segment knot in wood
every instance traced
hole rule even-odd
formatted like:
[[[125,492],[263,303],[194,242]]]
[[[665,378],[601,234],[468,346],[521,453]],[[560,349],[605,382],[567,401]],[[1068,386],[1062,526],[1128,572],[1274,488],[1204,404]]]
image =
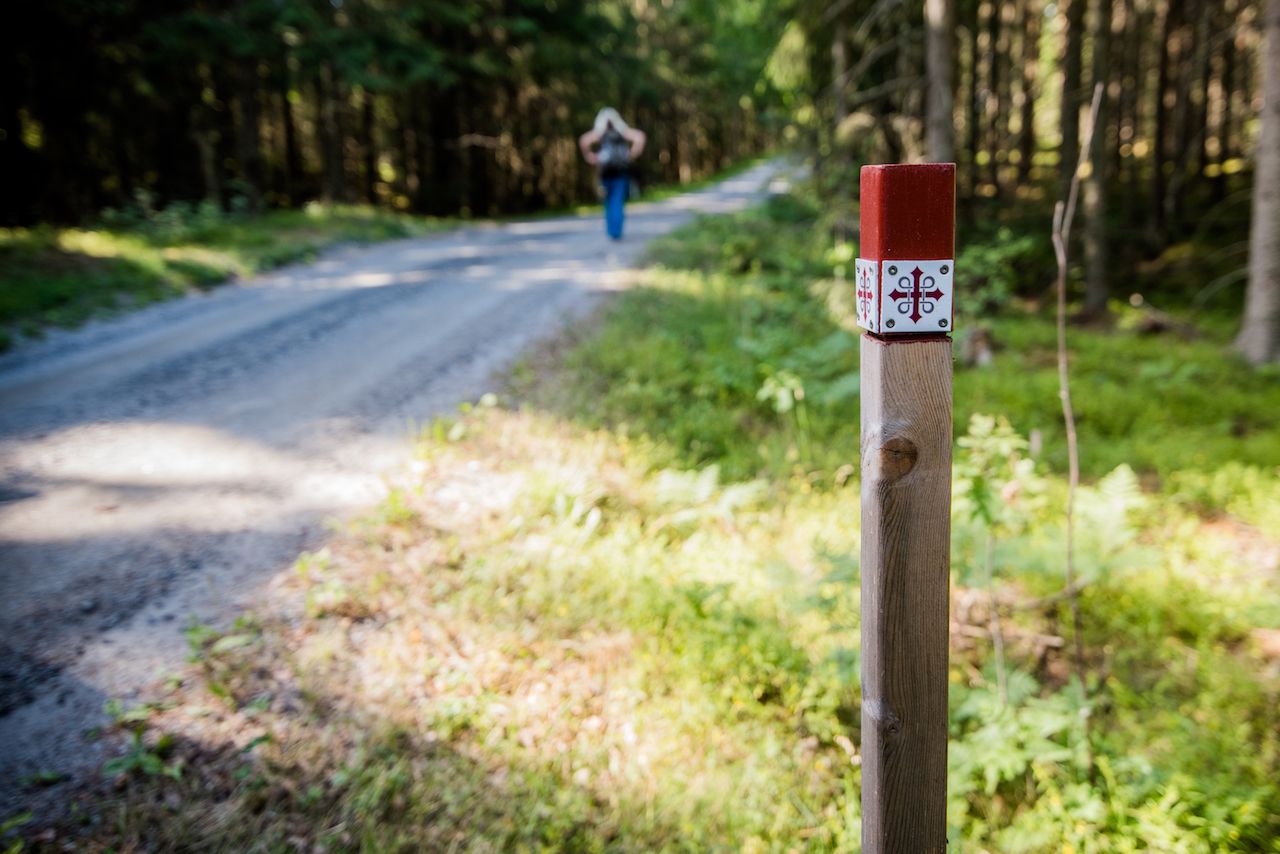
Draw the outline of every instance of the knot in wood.
[[[919,453],[915,444],[906,438],[900,437],[894,437],[885,442],[880,449],[880,468],[882,476],[887,479],[896,480],[905,475],[913,469],[917,461]]]
[[[889,705],[883,701],[864,701],[870,721],[881,735],[891,738],[901,734],[903,727],[902,721]]]

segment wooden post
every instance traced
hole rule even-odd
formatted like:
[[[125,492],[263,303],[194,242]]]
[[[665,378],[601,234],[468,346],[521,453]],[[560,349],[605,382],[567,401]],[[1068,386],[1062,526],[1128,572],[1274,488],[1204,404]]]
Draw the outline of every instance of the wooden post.
[[[952,411],[952,286],[954,266],[954,164],[864,166],[861,171],[861,229],[856,298],[859,324],[868,330],[861,341],[862,839],[865,854],[920,854],[946,851],[947,722]]]

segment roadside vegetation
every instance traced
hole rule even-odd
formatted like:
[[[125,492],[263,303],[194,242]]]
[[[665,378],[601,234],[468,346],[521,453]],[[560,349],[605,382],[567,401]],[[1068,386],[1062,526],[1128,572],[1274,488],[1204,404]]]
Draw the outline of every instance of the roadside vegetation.
[[[854,247],[828,241],[814,204],[798,194],[735,217],[705,219],[661,243],[637,286],[612,302],[600,321],[524,363],[506,393],[425,428],[414,465],[381,506],[298,563],[264,607],[227,630],[191,627],[192,666],[156,704],[115,712],[129,747],[106,769],[100,792],[78,796],[64,825],[21,830],[38,847],[74,842],[86,850],[857,850],[859,835],[857,345],[846,278]],[[1244,370],[1214,314],[1191,330],[1175,305],[1156,325],[1142,307],[1116,305],[1117,324],[1070,331],[1086,481],[1077,502],[1084,659],[1077,667],[1062,580],[1064,477],[1050,326],[1036,310],[1045,242],[977,230],[966,236],[960,293],[1008,289],[981,310],[994,358],[957,365],[949,823],[953,850],[979,852],[1280,852],[1280,539],[1280,395],[1274,375]],[[977,275],[984,269],[1024,271],[1003,284]]]
[[[232,280],[315,258],[321,250],[342,244],[375,242],[422,235],[458,224],[458,218],[435,218],[395,212],[368,206],[312,203],[297,209],[250,213],[234,205],[229,212],[210,202],[191,204],[177,202],[158,210],[145,194],[126,209],[105,211],[94,225],[78,228],[50,227],[0,229],[0,353],[10,349],[18,339],[39,337],[52,327],[75,327],[94,317],[103,316],[209,288]],[[710,177],[688,182],[643,188],[638,200],[652,202],[709,185]],[[714,177],[719,181],[757,165],[762,157],[745,157]],[[532,218],[591,212],[597,205],[579,205],[540,212]]]
[[[342,243],[372,242],[421,234],[442,227],[447,221],[357,206],[308,205],[300,209],[253,213],[225,210],[213,203],[188,204],[179,202],[157,210],[145,195],[129,208],[104,212],[96,224],[80,228],[49,227],[0,229],[0,351],[10,348],[18,337],[39,335],[48,327],[73,327],[96,315],[137,307],[313,257],[321,250]]]

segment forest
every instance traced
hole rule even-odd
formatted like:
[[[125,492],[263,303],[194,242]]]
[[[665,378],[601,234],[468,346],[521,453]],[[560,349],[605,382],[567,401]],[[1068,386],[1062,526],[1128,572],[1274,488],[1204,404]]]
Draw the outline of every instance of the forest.
[[[657,156],[648,163],[653,181],[688,181],[766,146],[773,93],[757,90],[760,57],[767,53],[783,12],[771,3],[632,3],[567,0],[496,2],[250,0],[246,2],[176,3],[73,1],[17,7],[3,37],[5,87],[1,135],[5,222],[76,221],[147,194],[159,204],[206,199],[250,208],[295,206],[305,201],[360,202],[426,214],[483,216],[560,207],[590,195],[590,174],[579,168],[575,141],[602,105],[613,104],[651,134]]]
[[[860,364],[852,279],[859,238],[858,169],[869,163],[957,163],[956,315],[950,584],[947,850],[979,854],[1280,852],[1280,56],[1280,0],[181,0],[50,0],[10,10],[19,25],[2,28],[0,321],[24,336],[306,258],[339,241],[377,242],[528,215],[596,216],[594,179],[576,144],[604,104],[647,133],[640,200],[763,172],[786,179],[753,209],[695,219],[649,244],[627,287],[458,407],[419,426],[412,457],[379,504],[338,523],[234,623],[187,623],[188,665],[151,698],[111,699],[100,735],[122,745],[95,781],[66,793],[63,813],[0,815],[0,841],[21,850],[861,851],[862,837],[859,455]],[[62,778],[33,776],[29,792],[55,791]],[[1054,254],[1068,210],[1075,226]]]
[[[60,0],[16,7],[0,43],[4,85],[0,115],[0,176],[5,188],[0,224],[88,224],[107,211],[200,204],[243,213],[319,200],[441,216],[490,216],[561,207],[592,198],[592,175],[579,163],[574,140],[602,104],[613,104],[652,136],[644,183],[687,183],[768,148],[786,145],[814,156],[820,182],[851,217],[857,163],[925,159],[958,162],[961,205],[967,214],[1040,210],[1045,217],[1079,170],[1084,314],[1104,313],[1109,299],[1130,297],[1116,281],[1175,246],[1246,231],[1263,113],[1262,4],[1245,0],[1138,0],[859,2],[496,0],[429,2],[422,0],[251,0],[171,4]],[[1216,241],[1199,301],[1230,299],[1246,276],[1249,242]],[[1276,296],[1255,298],[1249,348],[1254,362],[1276,357]],[[1080,136],[1092,92],[1101,84],[1102,98],[1092,139]],[[1082,143],[1089,160],[1076,170]]]

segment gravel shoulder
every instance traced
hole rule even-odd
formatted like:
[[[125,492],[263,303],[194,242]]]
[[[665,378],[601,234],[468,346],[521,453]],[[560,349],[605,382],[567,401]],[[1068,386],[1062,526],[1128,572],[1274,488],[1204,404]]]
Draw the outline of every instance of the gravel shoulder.
[[[700,214],[734,211],[762,198],[781,166],[770,162],[700,192],[628,208],[627,240],[611,245],[594,215],[464,228],[432,236],[333,252],[318,261],[53,337],[0,358],[0,625],[0,817],[27,807],[40,813],[56,808],[62,785],[36,787],[34,778],[77,780],[95,773],[115,745],[93,737],[108,697],[135,702],[184,660],[183,628],[191,622],[223,622],[256,600],[300,552],[324,541],[330,522],[376,501],[408,460],[415,427],[479,394],[532,343],[583,317],[607,293],[622,286],[647,241]]]

